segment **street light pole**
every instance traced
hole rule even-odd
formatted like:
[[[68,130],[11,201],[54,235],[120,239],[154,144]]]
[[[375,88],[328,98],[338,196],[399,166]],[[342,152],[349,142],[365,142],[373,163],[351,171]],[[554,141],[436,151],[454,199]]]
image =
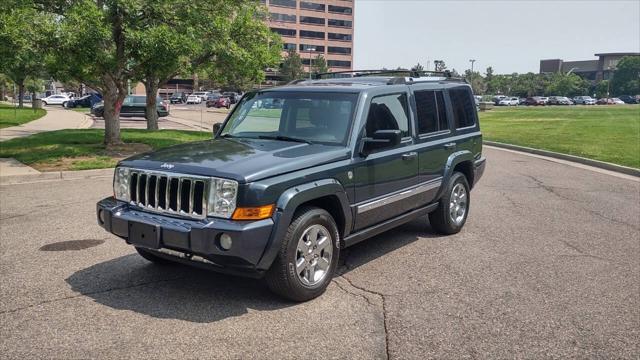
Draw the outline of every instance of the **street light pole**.
[[[469,61],[471,64],[471,73],[473,76],[474,68],[474,64],[476,60],[474,59],[470,59]]]
[[[310,47],[308,48],[309,56],[309,80],[313,79],[312,78],[311,73],[312,75],[312,55],[311,57],[312,51],[314,51],[317,49],[314,47]]]

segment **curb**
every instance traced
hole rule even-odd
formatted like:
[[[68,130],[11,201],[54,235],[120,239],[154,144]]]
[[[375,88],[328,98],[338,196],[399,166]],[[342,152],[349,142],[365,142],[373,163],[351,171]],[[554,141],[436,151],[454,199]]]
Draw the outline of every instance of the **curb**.
[[[108,168],[106,169],[80,170],[81,171],[65,171],[45,172],[36,174],[5,176],[0,176],[0,185],[11,185],[38,182],[77,179],[83,179],[107,177],[112,177],[114,169],[112,168]]]
[[[496,147],[544,156],[578,163],[602,169],[620,173],[637,177],[640,177],[640,169],[633,168],[606,162],[576,156],[549,151],[526,147],[490,141],[483,141],[483,144]]]

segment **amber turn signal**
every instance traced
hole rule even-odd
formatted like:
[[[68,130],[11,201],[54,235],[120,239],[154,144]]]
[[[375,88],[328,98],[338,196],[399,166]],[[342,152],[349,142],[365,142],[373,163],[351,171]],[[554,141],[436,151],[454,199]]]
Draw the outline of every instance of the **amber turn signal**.
[[[236,220],[259,220],[269,218],[272,214],[275,207],[272,203],[272,205],[267,205],[256,207],[244,207],[236,208],[231,219]]]

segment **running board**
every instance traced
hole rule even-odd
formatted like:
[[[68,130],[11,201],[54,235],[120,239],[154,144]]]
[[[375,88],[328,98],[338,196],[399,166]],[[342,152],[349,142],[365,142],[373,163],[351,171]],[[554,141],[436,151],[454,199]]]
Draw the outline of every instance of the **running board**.
[[[398,226],[411,221],[419,217],[424,216],[433,211],[437,208],[438,204],[437,202],[421,208],[416,209],[409,212],[362,230],[345,237],[342,243],[342,248],[348,247],[374,236],[394,228]]]

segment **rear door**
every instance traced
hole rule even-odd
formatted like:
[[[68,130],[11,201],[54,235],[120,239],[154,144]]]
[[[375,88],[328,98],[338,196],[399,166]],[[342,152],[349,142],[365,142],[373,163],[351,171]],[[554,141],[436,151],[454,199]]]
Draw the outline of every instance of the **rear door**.
[[[446,162],[450,155],[455,151],[456,145],[451,139],[452,134],[449,114],[447,109],[445,92],[442,88],[424,87],[420,89],[414,89],[415,111],[418,137],[417,136],[419,159],[419,183],[422,190],[421,204],[425,205],[433,201],[442,182]]]
[[[407,90],[399,92],[372,97],[367,105],[366,124],[359,141],[362,142],[362,138],[370,136],[377,130],[401,130],[403,138],[398,146],[375,149],[365,157],[356,154],[354,165],[355,201],[355,222],[354,229],[358,230],[381,222],[399,215],[415,208],[416,200],[412,188],[418,183],[418,161],[417,152],[413,151],[414,143]]]

